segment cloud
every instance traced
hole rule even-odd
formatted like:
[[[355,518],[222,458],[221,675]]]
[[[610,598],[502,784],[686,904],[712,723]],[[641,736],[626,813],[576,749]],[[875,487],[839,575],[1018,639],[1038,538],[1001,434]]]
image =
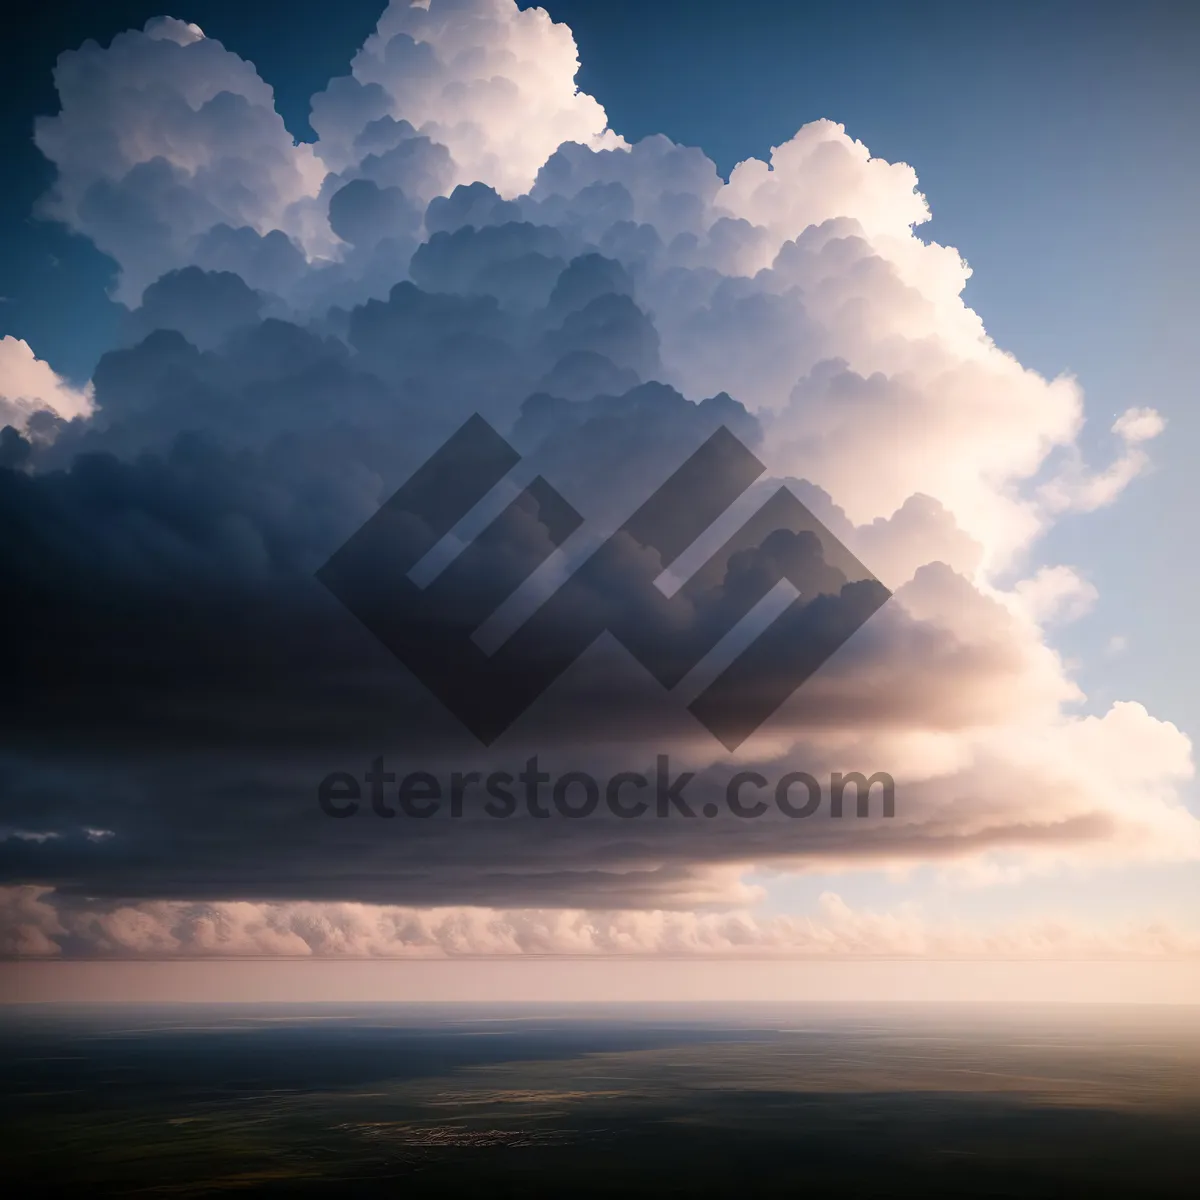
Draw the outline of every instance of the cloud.
[[[1014,597],[1029,617],[1040,624],[1077,619],[1091,609],[1098,597],[1096,588],[1071,568],[1060,566],[1041,568],[1033,577],[1019,581],[1014,588]]]
[[[1094,602],[1095,590],[1070,566],[1034,561],[1039,538],[1059,514],[1112,502],[1144,467],[1161,419],[1133,408],[1112,427],[1122,449],[1111,467],[1089,468],[1078,447],[1084,396],[1073,378],[1045,379],[996,346],[961,294],[970,271],[957,251],[917,236],[929,210],[911,167],[880,161],[836,123],[821,120],[724,181],[703,152],[656,135],[629,146],[607,130],[602,108],[575,88],[576,52],[568,30],[504,0],[391,4],[351,70],[314,99],[315,145],[295,145],[251,64],[174,18],[63,55],[56,73],[62,112],[39,123],[37,141],[57,170],[46,209],[117,258],[127,319],[86,392],[69,388],[20,341],[2,344],[30,379],[0,469],[0,564],[20,604],[7,623],[2,824],[56,836],[0,840],[0,879],[104,900],[85,936],[161,947],[220,943],[226,926],[273,954],[304,939],[285,912],[375,909],[573,913],[520,926],[532,940],[579,937],[577,913],[608,913],[606,939],[657,913],[666,941],[733,938],[711,910],[744,910],[756,897],[742,879],[757,865],[812,871],[966,865],[1147,862],[1200,857],[1200,824],[1180,799],[1193,770],[1189,739],[1133,701],[1083,716],[1084,695],[1044,631]],[[473,412],[507,439],[522,461],[482,504],[492,518],[537,474],[581,520],[560,539],[535,503],[481,555],[454,558],[424,632],[478,624],[480,596],[503,599],[511,632],[572,577],[566,634],[597,613],[610,626],[487,751],[317,582],[315,572]],[[681,570],[673,602],[652,597],[660,551],[627,538],[602,574],[577,568],[722,424],[766,463],[691,570],[785,486],[895,595],[752,737],[727,752],[628,651],[708,645],[766,584],[804,567],[815,591],[786,619],[829,630],[879,585],[848,573],[796,529],[763,527],[706,573]],[[897,782],[896,818],[589,820],[330,821],[316,806],[317,782],[333,770],[361,775],[379,755],[395,773],[518,769],[536,752],[548,770],[653,770],[658,753],[694,775],[692,802],[721,801],[735,771],[888,771]],[[527,637],[513,687],[530,686],[559,642]],[[461,916],[464,938],[515,938],[507,920]],[[436,551],[440,533],[417,521],[398,532],[397,549]],[[641,631],[607,618],[650,595]],[[51,439],[20,415],[39,406],[59,414]],[[758,679],[764,692],[779,681],[780,654]]]
[[[813,915],[763,917],[746,910],[715,914],[654,911],[594,911],[562,908],[510,910],[472,907],[414,908],[352,904],[211,902],[207,903],[152,902],[104,908],[77,904],[41,888],[0,888],[0,952],[12,957],[202,958],[277,957],[412,959],[559,955],[706,958],[844,959],[849,958],[1007,960],[1175,960],[1200,958],[1200,935],[1168,922],[1126,923],[1114,928],[1054,917],[981,926],[930,918],[912,905],[893,913],[854,909],[835,893],[823,892]]]
[[[454,166],[443,184],[447,192],[456,184],[483,181],[507,197],[526,192],[542,164],[562,142],[615,146],[622,140],[609,132],[603,107],[574,85],[579,63],[572,33],[537,7],[520,10],[507,0],[470,0],[452,4],[391,3],[351,64],[351,74],[334,80],[313,99],[313,126],[318,133],[317,151],[332,171],[362,161],[363,149],[385,146],[398,118],[448,151]]]
[[[252,66],[197,29],[168,17],[149,21],[146,31],[119,33],[106,49],[91,41],[60,56],[54,72],[61,112],[36,120],[35,143],[57,168],[55,180],[41,211],[87,236],[122,267],[117,299],[135,303],[146,285],[168,270],[188,264],[200,237],[216,227],[245,228],[261,236],[276,230],[297,242],[311,256],[330,251],[335,240],[313,203],[325,172],[310,146],[295,144],[274,107],[273,93]]]
[[[52,903],[43,898],[53,892],[48,888],[25,886],[0,889],[0,955],[12,957],[40,957],[55,956],[61,953],[61,946],[56,939],[68,932],[60,923]]]
[[[478,180],[509,196],[527,191],[544,160],[564,141],[617,147],[623,141],[607,131],[604,108],[574,85],[578,60],[571,32],[536,8],[520,10],[509,0],[436,0],[430,5],[400,1],[390,4],[345,75],[312,99],[316,144],[296,143],[275,111],[272,90],[245,61],[194,25],[169,17],[152,18],[143,30],[119,34],[107,48],[91,42],[61,55],[54,73],[62,110],[37,120],[35,141],[58,172],[41,210],[88,237],[121,266],[117,299],[134,306],[147,285],[168,271],[191,265],[242,270],[254,286],[266,281],[264,240],[275,239],[274,256],[312,265],[341,264],[335,278],[372,273],[363,239],[364,206],[373,206],[372,220],[395,235],[411,232],[431,199]],[[395,264],[394,283],[414,245],[407,244]],[[289,297],[303,305],[302,288]]]
[[[1165,421],[1157,411],[1151,408],[1130,408],[1117,419],[1110,430],[1122,441],[1122,454],[1105,470],[1093,472],[1084,466],[1077,452],[1068,453],[1058,474],[1040,487],[1039,496],[1048,513],[1089,512],[1111,504],[1137,476],[1143,473],[1149,465],[1149,458],[1142,445],[1158,436],[1165,430]]]
[[[46,412],[67,420],[90,415],[94,407],[91,385],[79,389],[61,377],[44,361],[37,358],[32,349],[24,340],[11,336],[0,337],[0,425],[10,425],[19,430],[25,430],[34,413]]]

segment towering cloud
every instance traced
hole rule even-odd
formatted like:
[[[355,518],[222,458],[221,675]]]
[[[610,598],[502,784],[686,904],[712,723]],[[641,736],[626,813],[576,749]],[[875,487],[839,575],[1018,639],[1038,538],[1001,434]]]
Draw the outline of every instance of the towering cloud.
[[[918,236],[929,210],[911,167],[877,160],[839,124],[820,120],[724,180],[704,153],[655,136],[628,146],[573,81],[578,62],[569,30],[507,0],[393,2],[345,75],[313,99],[314,145],[293,142],[251,64],[173,17],[63,55],[56,72],[62,112],[39,123],[36,140],[58,172],[44,207],[116,259],[128,321],[86,393],[68,388],[20,342],[13,361],[38,382],[0,387],[29,436],[6,435],[13,468],[0,475],[0,560],[24,590],[2,759],[0,877],[27,890],[12,894],[12,945],[102,944],[110,952],[190,952],[227,927],[235,943],[291,953],[353,937],[372,954],[450,944],[537,947],[839,946],[851,919],[827,906],[832,933],[693,914],[754,902],[742,878],[750,868],[834,869],[969,861],[1020,870],[1074,863],[1197,857],[1200,827],[1177,797],[1192,768],[1188,739],[1132,701],[1084,716],[1082,695],[1044,629],[1082,611],[1094,593],[1070,568],[1035,562],[1037,540],[1059,513],[1112,503],[1142,468],[1161,418],[1133,408],[1115,423],[1113,464],[1093,471],[1078,452],[1084,397],[1072,378],[1044,379],[995,345],[961,294],[970,271],[957,252]],[[735,756],[674,707],[623,650],[604,639],[486,754],[314,581],[322,562],[474,411],[483,414],[584,519],[514,605],[517,620],[722,423],[769,465],[754,504],[783,482],[896,594]],[[576,769],[642,770],[662,751],[695,775],[695,803],[720,794],[735,770],[887,770],[897,779],[897,817],[628,822],[455,819],[330,821],[316,808],[316,781],[335,769],[361,774],[382,754],[393,772],[520,764],[533,752]],[[740,570],[772,570],[781,546],[765,539],[739,560]],[[736,587],[732,574],[684,617],[699,622]],[[54,437],[34,436],[31,412],[54,411]],[[68,892],[102,898],[91,921]]]
[[[449,151],[448,186],[483,181],[508,198],[527,192],[546,159],[565,141],[598,147],[622,145],[622,140],[608,131],[605,111],[595,99],[578,91],[574,80],[579,65],[574,41],[567,26],[553,23],[541,8],[517,9],[515,4],[471,1],[457,4],[390,4],[352,63],[350,75],[336,79],[313,100],[313,125],[319,135],[316,151],[331,169],[395,169],[416,150],[406,144],[416,134]]]
[[[44,212],[85,234],[122,266],[118,298],[135,303],[148,283],[198,253],[205,239],[235,236],[240,229],[264,236],[278,231],[301,242],[311,256],[329,250],[332,240],[314,202],[324,172],[310,146],[296,146],[275,110],[272,90],[250,65],[193,26],[169,17],[148,21],[145,31],[119,34],[106,49],[92,42],[61,55],[54,74],[62,111],[37,123],[35,141],[57,168],[57,180],[44,202]]]

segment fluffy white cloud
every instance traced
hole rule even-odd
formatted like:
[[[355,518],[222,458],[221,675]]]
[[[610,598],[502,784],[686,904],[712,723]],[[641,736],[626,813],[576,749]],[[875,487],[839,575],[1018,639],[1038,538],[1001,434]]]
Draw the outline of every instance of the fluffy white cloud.
[[[87,416],[93,409],[92,389],[90,384],[78,389],[58,375],[48,363],[37,358],[29,344],[20,338],[6,336],[0,339],[0,426],[11,425],[20,430],[25,430],[32,413],[45,410],[65,419]]]
[[[42,211],[86,235],[122,268],[117,297],[135,305],[144,288],[166,271],[192,261],[202,237],[217,228],[248,229],[259,236],[278,229],[316,257],[336,242],[313,204],[325,172],[309,145],[296,145],[275,109],[273,92],[251,65],[193,26],[167,17],[149,21],[145,31],[119,33],[106,49],[91,41],[60,56],[54,74],[62,111],[36,121],[35,143],[57,168],[57,177]]]
[[[478,179],[511,196],[529,188],[539,167],[562,141],[615,146],[622,140],[607,131],[604,109],[574,85],[578,61],[571,32],[536,8],[521,11],[509,0],[435,0],[429,5],[395,0],[355,58],[350,76],[336,79],[314,99],[313,121],[321,137],[315,146],[294,141],[275,110],[273,92],[251,65],[196,26],[172,17],[154,18],[142,30],[118,34],[107,48],[90,41],[60,56],[54,73],[62,111],[37,121],[35,141],[59,171],[42,211],[86,235],[122,268],[116,297],[134,306],[147,286],[166,271],[193,263],[253,271],[253,259],[295,257],[316,265],[342,256],[346,249],[329,224],[329,200],[338,185],[357,179],[386,184],[401,181],[419,213],[433,196]],[[283,243],[265,246],[261,240],[273,232]]]
[[[454,3],[392,0],[351,65],[351,76],[336,79],[314,99],[312,122],[320,137],[315,150],[336,172],[360,163],[368,153],[386,154],[400,144],[395,122],[405,121],[420,135],[447,148],[453,163],[445,179],[446,191],[460,183],[485,182],[507,198],[527,191],[545,160],[563,142],[616,146],[622,140],[609,132],[602,105],[574,85],[579,64],[573,36],[567,26],[554,23],[542,8],[519,9],[509,0],[458,0]]]
[[[1041,568],[1033,577],[1019,581],[1014,588],[1014,598],[1029,617],[1040,624],[1077,619],[1090,610],[1099,596],[1096,588],[1071,568],[1060,566]]]

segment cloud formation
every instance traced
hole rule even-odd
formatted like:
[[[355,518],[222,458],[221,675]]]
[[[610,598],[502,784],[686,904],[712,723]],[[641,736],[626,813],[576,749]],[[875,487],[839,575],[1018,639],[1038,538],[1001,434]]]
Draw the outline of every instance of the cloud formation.
[[[172,18],[62,55],[56,73],[62,112],[38,123],[37,142],[58,172],[44,208],[117,260],[127,321],[86,391],[69,388],[14,338],[2,342],[6,469],[0,473],[0,566],[19,586],[0,767],[3,827],[57,836],[0,838],[0,877],[15,887],[10,949],[43,954],[66,937],[128,953],[200,953],[208,943],[298,954],[340,944],[444,949],[447,945],[616,948],[749,945],[805,954],[826,945],[971,945],[968,934],[872,931],[829,909],[818,927],[696,912],[753,903],[742,877],[756,865],[816,871],[999,859],[1025,867],[1200,857],[1200,826],[1178,797],[1193,768],[1188,738],[1132,701],[1093,715],[1045,630],[1086,610],[1095,590],[1067,565],[1035,563],[1037,539],[1060,514],[1110,504],[1144,467],[1162,418],[1140,407],[1117,419],[1113,463],[1093,470],[1078,451],[1084,396],[1072,378],[1045,379],[996,346],[960,295],[970,272],[956,250],[920,239],[929,210],[912,168],[879,160],[835,122],[818,121],[724,180],[703,152],[656,136],[628,146],[574,81],[578,58],[568,29],[506,0],[391,3],[350,69],[313,99],[314,145],[293,142],[255,68],[193,26]],[[895,594],[735,755],[724,751],[610,638],[604,637],[486,754],[313,578],[318,568],[472,412],[480,412],[521,454],[522,485],[539,472],[584,521],[510,599],[513,629],[719,425],[729,427],[769,468],[723,525],[725,537],[784,484]],[[735,770],[888,771],[897,781],[897,818],[671,822],[427,820],[396,830],[371,817],[333,823],[316,809],[316,782],[335,769],[360,774],[382,753],[398,773],[520,765],[534,752],[563,769],[644,770],[663,752],[695,775],[695,804],[720,796]],[[798,548],[772,529],[668,611],[693,633]],[[545,550],[536,521],[498,545],[463,596]],[[632,557],[578,603],[605,605],[657,565]]]
[[[69,420],[90,415],[93,408],[92,387],[77,388],[58,375],[48,363],[36,357],[31,347],[22,339],[5,335],[0,341],[0,423],[25,433],[34,414],[43,413],[50,417]],[[43,428],[48,423],[43,417]]]
[[[1114,929],[1056,917],[981,927],[930,918],[913,907],[887,914],[854,909],[834,892],[824,892],[812,915],[763,917],[750,911],[699,913],[559,909],[411,908],[354,904],[212,902],[208,903],[150,902],[98,910],[79,909],[43,888],[0,888],[0,952],[28,957],[192,958],[281,957],[414,959],[553,955],[787,958],[1013,959],[1150,960],[1200,957],[1200,937],[1165,922],[1126,923]]]

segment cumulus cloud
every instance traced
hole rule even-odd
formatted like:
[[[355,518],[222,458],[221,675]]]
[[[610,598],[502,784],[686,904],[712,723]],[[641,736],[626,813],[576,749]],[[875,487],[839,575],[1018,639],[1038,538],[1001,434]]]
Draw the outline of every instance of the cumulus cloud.
[[[1044,631],[1085,611],[1096,592],[1073,568],[1034,562],[1037,540],[1059,514],[1110,504],[1144,467],[1161,418],[1133,408],[1113,425],[1118,457],[1096,470],[1079,452],[1084,396],[1073,378],[1044,379],[997,346],[961,295],[970,271],[957,251],[920,238],[929,209],[912,168],[879,160],[835,122],[821,120],[724,181],[704,153],[657,135],[627,146],[573,81],[578,62],[569,30],[506,0],[392,3],[346,75],[314,98],[315,145],[296,145],[251,64],[173,17],[63,55],[56,73],[62,112],[39,123],[36,140],[58,171],[45,208],[118,260],[127,320],[87,391],[69,389],[19,341],[4,351],[33,382],[18,390],[0,478],[0,562],[23,600],[11,641],[0,773],[5,827],[57,835],[0,841],[0,879],[111,900],[92,910],[25,891],[20,922],[54,941],[43,907],[90,945],[168,954],[244,942],[271,954],[329,945],[474,946],[732,946],[752,901],[744,876],[756,865],[809,871],[952,864],[1154,861],[1200,857],[1200,824],[1179,799],[1193,768],[1188,738],[1132,701],[1084,717],[1082,692]],[[505,602],[498,643],[550,688],[487,752],[316,581],[315,572],[471,414],[480,412],[522,458],[476,511],[476,534],[537,475],[580,520],[555,530],[540,502],[502,522],[484,554],[453,556],[472,533],[405,524],[394,553],[445,550],[434,625],[482,630],[481,596]],[[721,798],[734,771],[888,771],[897,781],[896,817],[621,822],[329,819],[315,805],[316,782],[335,769],[361,775],[379,754],[393,772],[519,768],[536,752],[548,769],[649,770],[661,752],[694,778],[693,804]],[[734,752],[720,746],[630,653],[710,644],[732,614],[766,627],[755,601],[802,563],[815,588],[786,618],[829,630],[872,596],[870,621]],[[736,499],[704,553],[668,563],[656,548],[626,541],[601,575],[576,570],[721,425],[752,449],[768,469]],[[567,631],[647,591],[665,565],[681,572],[639,632],[614,622],[568,671],[540,675],[554,639],[506,638],[573,576]],[[879,933],[828,908],[829,935],[762,920],[744,926],[756,946],[942,945],[930,931]],[[784,485],[893,595],[790,525],[725,543]],[[43,438],[26,414],[39,407],[65,417]]]
[[[122,271],[116,297],[134,306],[149,283],[173,268],[236,265],[263,281],[313,297],[297,286],[301,267],[348,259],[349,274],[370,273],[363,253],[357,262],[346,243],[378,252],[378,241],[399,236],[405,253],[396,255],[390,287],[414,247],[406,237],[431,199],[480,180],[508,197],[528,190],[545,159],[563,142],[616,146],[624,143],[607,129],[604,108],[574,85],[578,59],[570,31],[538,8],[519,10],[510,0],[390,4],[350,67],[312,100],[316,145],[294,142],[274,107],[273,92],[251,65],[196,26],[167,16],[117,36],[107,48],[90,42],[62,54],[55,69],[61,112],[36,122],[36,144],[59,171],[42,211],[87,236],[117,261]],[[364,208],[371,208],[378,236],[362,247]]]
[[[914,905],[886,913],[852,908],[836,893],[824,892],[811,915],[765,917],[746,910],[721,913],[555,909],[502,910],[476,907],[410,908],[353,904],[212,902],[208,903],[153,902],[105,908],[76,905],[43,888],[0,888],[0,950],[20,957],[75,956],[125,958],[284,957],[413,959],[550,955],[761,958],[1043,959],[1144,960],[1200,957],[1200,936],[1167,922],[1125,923],[1114,928],[1054,917],[981,926],[930,917]]]
[[[276,230],[300,243],[309,254],[319,254],[334,241],[312,203],[325,173],[309,145],[296,145],[275,109],[273,93],[248,63],[193,26],[170,18],[150,20],[145,31],[120,33],[106,49],[91,41],[59,56],[54,75],[61,106],[59,114],[36,121],[35,142],[57,168],[56,181],[42,203],[42,212],[83,233],[121,265],[118,299],[136,302],[145,286],[169,269],[189,263],[202,236],[217,227],[265,235]]]
[[[452,165],[443,188],[483,181],[507,198],[527,191],[545,160],[564,142],[616,146],[623,141],[608,131],[603,107],[574,85],[579,63],[571,31],[538,8],[518,9],[506,0],[469,0],[465,3],[391,3],[352,62],[350,75],[337,78],[313,100],[313,125],[318,134],[317,152],[333,171],[363,162],[364,150],[385,156],[403,143],[396,121],[408,122],[408,132],[447,148]]]
[[[24,432],[35,413],[43,412],[68,420],[89,415],[93,409],[92,389],[90,384],[80,388],[74,386],[57,374],[49,364],[37,358],[29,344],[20,338],[6,336],[0,339],[0,423]]]

